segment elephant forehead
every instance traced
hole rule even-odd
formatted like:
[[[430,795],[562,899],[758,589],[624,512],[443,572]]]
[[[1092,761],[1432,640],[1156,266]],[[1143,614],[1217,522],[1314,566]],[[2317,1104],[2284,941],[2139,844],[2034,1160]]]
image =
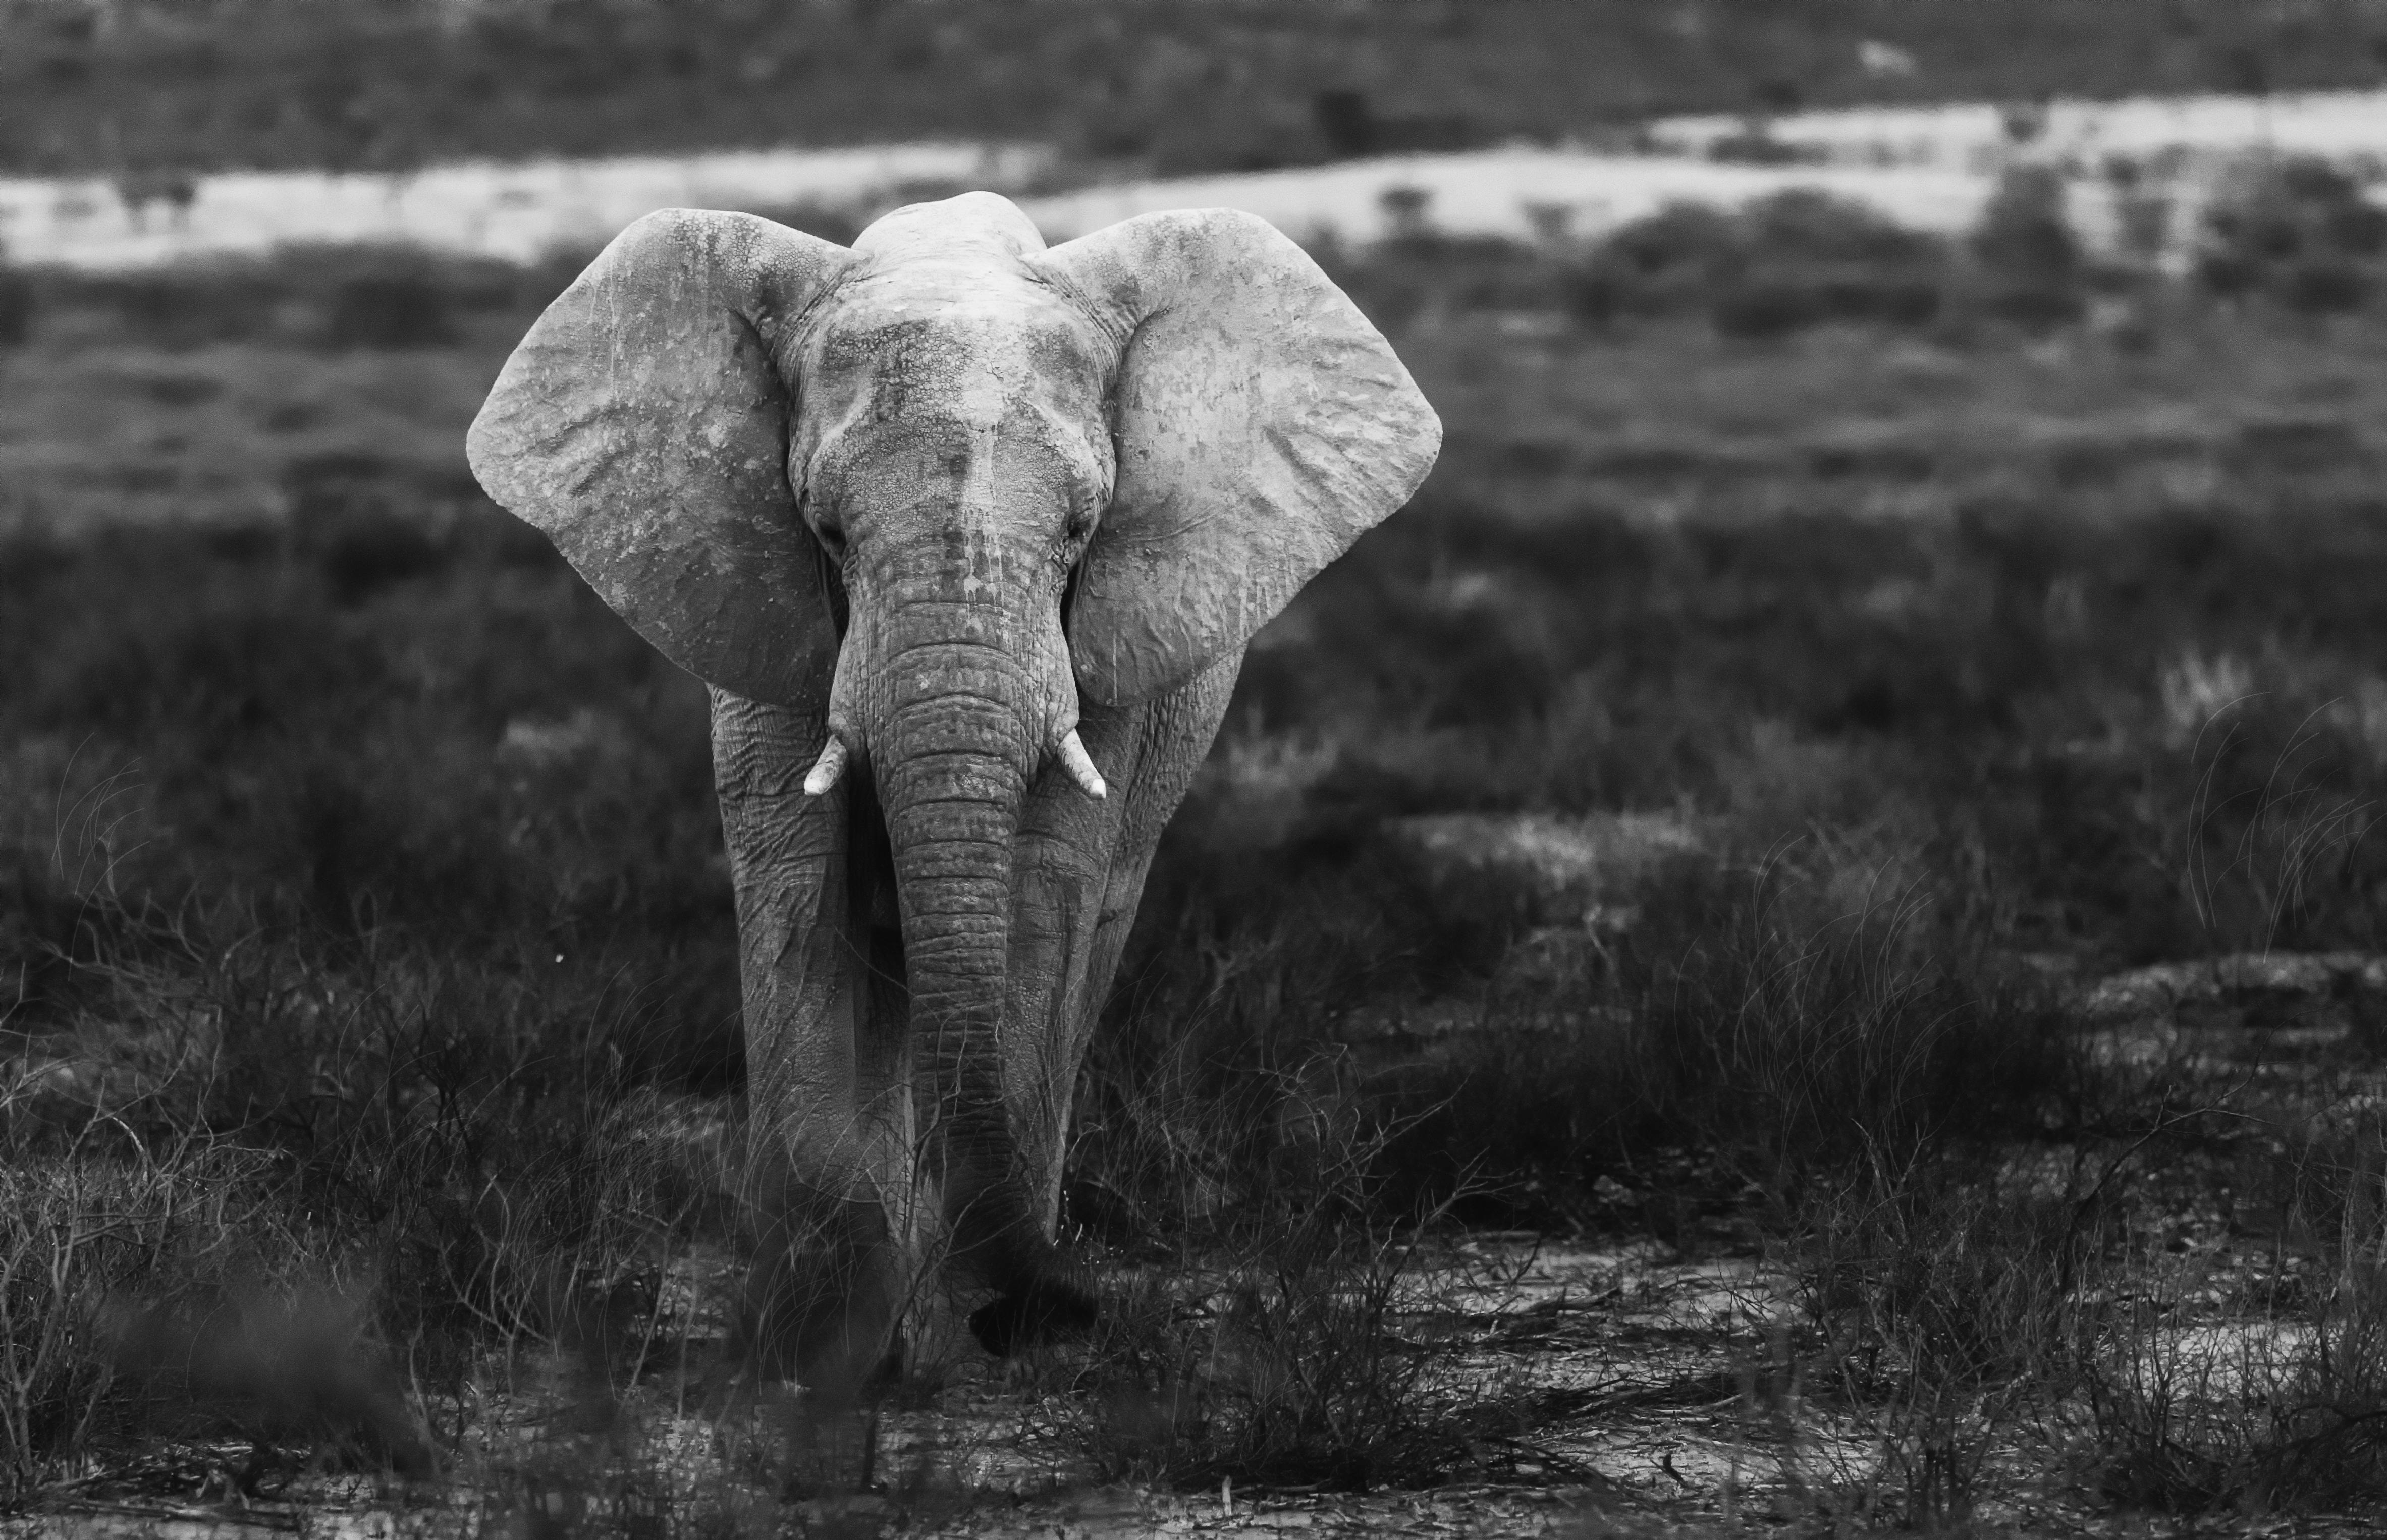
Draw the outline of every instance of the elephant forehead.
[[[1098,339],[1085,322],[1055,303],[1009,303],[1009,297],[993,296],[961,302],[897,293],[856,294],[822,321],[804,384],[815,400],[866,401],[872,416],[903,416],[928,410],[990,428],[1024,405],[1073,413],[1098,411],[1105,385]]]
[[[890,330],[932,329],[962,341],[1046,347],[1065,344],[1081,350],[1095,350],[1099,335],[1091,320],[1075,305],[1017,261],[990,262],[964,254],[937,254],[899,260],[872,262],[840,284],[827,297],[817,324],[832,338],[861,338]]]
[[[1055,498],[1065,502],[1106,496],[1113,470],[1101,419],[1059,412],[1035,401],[1012,401],[1000,410],[983,410],[966,398],[957,402],[916,404],[900,413],[860,409],[823,426],[815,444],[797,448],[809,469],[803,483],[832,499],[903,504],[947,499],[959,508],[989,511],[1004,506],[1024,514]]]

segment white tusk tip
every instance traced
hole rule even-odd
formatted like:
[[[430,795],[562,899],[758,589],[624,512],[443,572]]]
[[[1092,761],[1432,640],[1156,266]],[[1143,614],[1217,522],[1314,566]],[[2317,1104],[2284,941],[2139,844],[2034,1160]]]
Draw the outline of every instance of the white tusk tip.
[[[845,768],[847,751],[841,740],[832,735],[815,765],[805,777],[802,788],[806,795],[817,797],[825,794],[836,785]]]
[[[1065,769],[1078,787],[1091,798],[1101,800],[1106,797],[1106,786],[1103,777],[1092,763],[1077,730],[1072,728],[1059,744],[1059,752]]]

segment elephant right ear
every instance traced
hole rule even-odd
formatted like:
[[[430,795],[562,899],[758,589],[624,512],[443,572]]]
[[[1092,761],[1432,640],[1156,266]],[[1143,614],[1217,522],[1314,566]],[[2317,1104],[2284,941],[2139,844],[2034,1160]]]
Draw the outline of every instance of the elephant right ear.
[[[1117,471],[1114,490],[1080,569],[1069,621],[1068,643],[1083,698],[1106,704],[1133,704],[1178,688],[1245,644],[1308,579],[1408,499],[1436,459],[1441,423],[1386,340],[1302,248],[1263,220],[1228,208],[1162,211],[1138,216],[1037,255],[1035,263],[1082,300],[1097,325],[1122,342],[1109,400]]]
[[[786,469],[792,397],[773,358],[775,340],[852,260],[847,249],[751,215],[673,209],[649,215],[625,229],[545,311],[509,359],[467,435],[468,461],[494,500],[546,533],[598,593],[663,654],[709,683],[758,701],[802,709],[825,709],[838,646],[815,540],[800,519]]]

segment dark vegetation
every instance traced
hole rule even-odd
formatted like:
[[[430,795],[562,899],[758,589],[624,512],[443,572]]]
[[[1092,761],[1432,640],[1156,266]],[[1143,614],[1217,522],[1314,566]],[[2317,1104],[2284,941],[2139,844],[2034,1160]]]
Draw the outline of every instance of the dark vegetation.
[[[0,169],[127,175],[250,165],[400,168],[437,158],[847,142],[937,133],[1047,140],[1081,158],[1174,170],[1279,165],[1336,157],[1617,131],[1651,113],[1692,110],[1767,113],[1839,102],[2369,86],[2387,73],[2387,23],[2355,0],[2254,6],[2228,0],[1914,0],[1890,7],[1862,0],[1612,0],[1597,6],[1571,0],[831,0],[798,6],[650,0],[11,0],[0,8]],[[1858,47],[1866,41],[1904,48],[1920,67],[1911,78],[1868,74]]]
[[[2376,1074],[2378,997],[2351,983],[2323,1007],[2354,1026],[2292,1068],[2121,1052],[2083,1014],[2082,985],[2116,969],[2255,951],[2382,953],[2387,864],[2367,831],[2387,785],[2387,523],[2377,490],[2378,249],[2341,185],[2293,165],[2222,204],[2194,283],[2089,261],[2022,186],[1972,241],[1949,248],[1807,196],[1726,217],[1671,211],[1593,247],[1504,248],[1421,234],[1336,264],[1444,410],[1449,450],[1418,501],[1327,573],[1252,651],[1222,743],[1167,842],[1082,1096],[1067,1214],[1080,1243],[1124,1269],[1101,1338],[1028,1371],[1065,1407],[1061,1444],[1112,1475],[1371,1485],[1516,1471],[1555,1402],[1452,1388],[1429,1259],[1467,1226],[1767,1248],[1798,1308],[1749,1355],[1742,1405],[1813,1512],[1847,1522],[1964,1519],[2018,1447],[2084,1502],[2196,1512],[2374,1500],[2387,1395],[2377,1113],[2339,1093]],[[297,1449],[407,1467],[436,1456],[535,1495],[554,1472],[497,1441],[470,1385],[538,1385],[613,1429],[626,1388],[704,1348],[706,1281],[738,1244],[734,937],[698,687],[658,659],[461,474],[455,435],[513,336],[562,277],[382,254],[294,253],[273,263],[108,280],[30,274],[7,379],[50,371],[51,418],[0,418],[20,445],[114,414],[82,462],[26,456],[0,587],[0,1493],[31,1500],[68,1460],[237,1431],[259,1453],[173,1479],[271,1489]],[[96,527],[129,471],[175,524]],[[1572,868],[1498,844],[1518,827],[1595,848]],[[782,1496],[817,1490],[764,1439],[751,1476]],[[625,1487],[582,1515],[630,1533],[654,1493]],[[2319,304],[2293,264],[2314,254],[2346,278]]]

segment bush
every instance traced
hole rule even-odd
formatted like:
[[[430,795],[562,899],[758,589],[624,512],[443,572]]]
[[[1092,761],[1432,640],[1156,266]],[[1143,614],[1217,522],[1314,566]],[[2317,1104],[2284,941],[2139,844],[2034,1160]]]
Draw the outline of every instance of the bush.
[[[68,274],[57,280],[61,304],[85,304],[113,312],[120,326],[145,345],[169,348],[195,347],[216,342],[271,335],[288,291],[264,263],[227,259],[186,264],[143,272],[95,275]]]
[[[1990,1463],[2027,1426],[2059,1412],[2080,1381],[2102,1319],[2090,1285],[2099,1281],[2102,1244],[2115,1207],[2107,1183],[2085,1184],[2078,1165],[2060,1190],[1995,1169],[1995,1164],[1889,1155],[1884,1146],[1852,1170],[1799,1193],[1780,1247],[1802,1327],[1787,1345],[1810,1396],[1849,1418],[1862,1436],[1818,1442],[1812,1454],[1795,1437],[1784,1441],[1786,1473],[1822,1507],[1927,1532],[1970,1519],[1991,1486]]]
[[[1598,324],[1621,316],[1705,312],[1726,336],[1774,337],[1830,321],[1919,325],[1937,314],[1946,267],[1946,251],[1935,238],[1905,229],[1861,205],[1812,190],[1792,189],[1760,199],[1734,213],[1694,204],[1673,206],[1615,231],[1574,269],[1567,284],[1571,309],[1581,319]]]
[[[2297,157],[2243,164],[2226,181],[2205,213],[2196,260],[2197,277],[2209,291],[2225,297],[2263,297],[2299,314],[2341,314],[2364,308],[2387,271],[2387,211],[2371,203],[2352,175],[2318,158]]]
[[[111,1401],[109,1364],[94,1341],[99,1311],[110,1296],[135,1296],[213,1282],[265,1248],[278,1251],[288,1238],[276,1232],[289,1218],[262,1196],[259,1180],[267,1162],[260,1152],[210,1147],[206,1142],[170,1141],[153,1152],[125,1147],[104,1128],[87,1130],[91,1144],[67,1159],[41,1157],[25,1132],[34,1122],[41,1087],[19,1082],[0,1089],[0,1268],[7,1291],[0,1302],[0,1506],[19,1503],[120,1416],[120,1396]]]
[[[446,297],[428,274],[414,271],[363,274],[341,280],[335,287],[323,328],[324,340],[334,347],[401,348],[434,347],[455,340]]]
[[[1793,882],[1772,871],[1725,906],[1696,884],[1690,912],[1644,918],[1655,934],[1631,939],[1642,981],[1636,1002],[1649,1038],[1636,1057],[1648,1079],[1649,1114],[1678,1139],[1729,1153],[1762,1182],[1794,1182],[1803,1171],[1845,1168],[1873,1152],[1977,1144],[2042,1129],[2080,1071],[2060,1017],[1925,957],[1941,949],[1908,929],[1924,923],[1929,897],[1910,889],[1885,906],[1822,920],[1799,912],[1835,887],[1829,870]],[[1652,907],[1682,896],[1655,895]]]
[[[528,320],[586,266],[586,255],[561,255],[522,267],[403,246],[291,245],[262,257],[209,259],[133,273],[91,273],[67,270],[45,270],[33,297],[45,309],[84,309],[112,315],[118,326],[143,345],[180,349],[233,340],[273,340],[336,349],[399,349],[439,347],[458,341],[470,317],[497,311]]]
[[[451,558],[451,543],[433,528],[422,510],[409,507],[408,489],[396,469],[373,456],[332,454],[294,461],[281,477],[289,510],[290,533],[297,550],[318,562],[335,601],[346,605],[364,600],[400,582],[442,572]]]
[[[1441,1385],[1460,1364],[1461,1342],[1412,1323],[1446,1304],[1421,1254],[1436,1214],[1393,1225],[1376,1218],[1381,1151],[1351,1123],[1314,1125],[1306,1161],[1279,1165],[1276,1180],[1243,1194],[1219,1223],[1183,1236],[1167,1270],[1145,1270],[1108,1298],[1092,1353],[1055,1355],[1048,1363],[1070,1395],[1069,1431],[1107,1476],[1208,1486],[1223,1477],[1266,1483],[1318,1482],[1352,1491],[1390,1483],[1433,1484],[1481,1462],[1484,1452],[1463,1408],[1449,1405]],[[1228,1147],[1243,1137],[1238,1102],[1214,1099],[1160,1114],[1194,1138],[1182,1145],[1173,1173],[1145,1172],[1146,1181],[1199,1180],[1181,1152]]]
[[[2250,1294],[2229,1318],[2212,1311],[2208,1280],[2183,1260],[2162,1256],[2131,1257],[2141,1276],[2136,1291],[2113,1305],[2084,1387],[2102,1458],[2096,1473],[2105,1496],[2132,1507],[2180,1513],[2371,1508],[2387,1482],[2387,1256],[2381,1249],[2382,1128],[2377,1109],[2356,1106],[2260,1129],[2270,1153],[2242,1168],[2249,1207],[2278,1228],[2278,1239],[2246,1281]]]
[[[1738,222],[1727,212],[1705,204],[1675,203],[1613,231],[1571,276],[1571,307],[1581,319],[1599,324],[1621,316],[1680,313],[1704,305],[1715,286],[1745,264],[1744,234]]]

